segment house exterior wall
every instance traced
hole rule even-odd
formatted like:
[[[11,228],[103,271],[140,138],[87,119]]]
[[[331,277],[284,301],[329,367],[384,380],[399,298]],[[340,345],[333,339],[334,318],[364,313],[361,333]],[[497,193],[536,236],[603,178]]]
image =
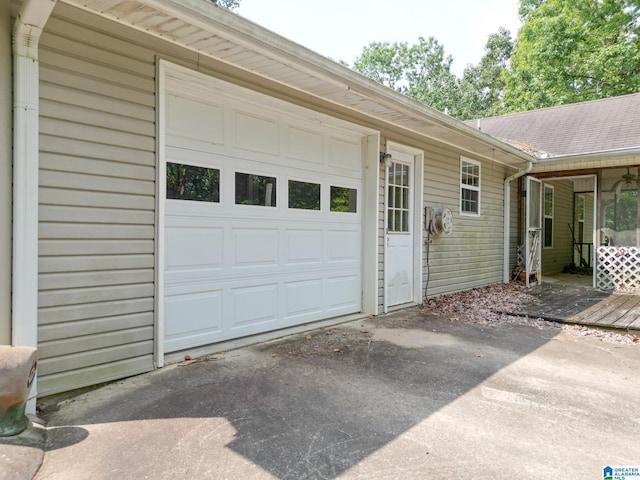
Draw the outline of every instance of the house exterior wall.
[[[39,353],[39,395],[45,395],[138,373],[154,368],[156,248],[157,62],[162,58],[287,100],[287,91],[252,78],[245,73],[93,15],[63,3],[58,3],[41,39],[40,58],[41,131],[40,136]],[[502,281],[503,241],[503,178],[514,172],[489,161],[481,161],[481,216],[467,218],[459,214],[460,154],[454,148],[381,130],[381,138],[424,150],[424,202],[415,209],[417,215],[423,215],[423,206],[443,206],[453,210],[455,226],[452,234],[431,238],[429,271],[423,261],[423,291],[428,279],[429,297]],[[381,310],[384,303],[384,167],[379,164],[378,259],[378,303]],[[295,103],[306,107],[304,98],[296,98]],[[357,124],[358,119],[343,117]],[[335,113],[314,107],[327,114]]]
[[[432,235],[430,245],[423,251],[423,289],[428,297],[459,291],[502,281],[503,275],[503,198],[503,179],[514,172],[507,172],[503,166],[492,162],[481,161],[481,204],[479,217],[460,215],[460,153],[451,148],[430,144],[419,145],[425,152],[423,206],[439,206],[449,208],[454,215],[454,226],[451,234]],[[429,259],[429,267],[427,268],[427,255]]]
[[[573,182],[566,180],[558,180],[556,181],[544,181],[543,185],[550,185],[554,187],[553,243],[551,248],[542,248],[542,271],[543,275],[551,275],[559,273],[573,260],[573,246],[572,237],[569,225],[573,226]]]
[[[454,226],[452,234],[432,235],[430,245],[424,244],[422,251],[422,299],[503,281],[503,256],[504,242],[503,231],[504,179],[515,172],[493,162],[481,161],[481,214],[477,217],[460,215],[460,152],[450,147],[394,136],[392,132],[382,131],[381,138],[424,150],[424,187],[422,204],[416,207],[416,215],[424,216],[424,208],[437,206],[449,208],[454,215]],[[382,165],[379,170],[380,185],[378,250],[379,254],[378,278],[379,292],[379,306],[381,312],[384,304],[384,257],[385,219],[385,170]],[[518,223],[518,204],[515,200],[511,206],[511,243],[510,268],[515,267]],[[516,180],[511,185],[511,199],[517,199],[518,185]],[[415,234],[426,236],[426,232],[422,231]],[[381,152],[386,150],[383,142]]]
[[[44,395],[150,370],[153,366],[154,314],[155,166],[155,58],[153,52],[91,29],[91,25],[75,24],[64,19],[65,8],[56,8],[42,36],[40,51],[40,124],[39,253],[39,394]]]
[[[0,270],[0,344],[11,344],[11,272],[12,258],[11,251],[12,229],[12,79],[11,41],[12,21],[10,13],[10,0],[1,0],[0,5],[0,103],[3,107],[0,111],[0,265],[4,266]]]

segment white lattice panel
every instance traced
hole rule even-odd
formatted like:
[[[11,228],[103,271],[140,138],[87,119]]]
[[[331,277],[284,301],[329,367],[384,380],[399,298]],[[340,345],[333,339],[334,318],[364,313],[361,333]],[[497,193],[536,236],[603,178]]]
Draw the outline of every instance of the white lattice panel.
[[[630,247],[600,246],[597,251],[597,287],[605,289],[636,288],[640,288],[640,249],[635,247]]]

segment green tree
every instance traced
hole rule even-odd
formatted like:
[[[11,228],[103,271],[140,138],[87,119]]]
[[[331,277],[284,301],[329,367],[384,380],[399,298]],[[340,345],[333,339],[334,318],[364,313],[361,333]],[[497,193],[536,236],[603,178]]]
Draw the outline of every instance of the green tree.
[[[636,0],[521,0],[520,14],[523,24],[518,33],[509,69],[504,75],[505,85],[503,104],[503,112],[528,110],[637,92],[640,88],[640,2]]]
[[[504,73],[508,67],[510,57],[513,50],[513,43],[509,30],[501,27],[497,33],[489,35],[485,48],[485,53],[477,66],[469,65],[465,68],[460,84],[461,102],[460,118],[464,120],[474,118],[479,118],[492,116],[499,114],[505,85],[503,79]]]
[[[454,116],[458,116],[460,109],[460,100],[458,79],[450,72],[452,60],[452,56],[445,56],[444,47],[432,37],[425,39],[421,37],[416,45],[410,45],[405,42],[384,43],[374,42],[364,48],[362,53],[355,61],[353,66],[354,70],[406,95],[422,102],[440,111],[447,111]]]

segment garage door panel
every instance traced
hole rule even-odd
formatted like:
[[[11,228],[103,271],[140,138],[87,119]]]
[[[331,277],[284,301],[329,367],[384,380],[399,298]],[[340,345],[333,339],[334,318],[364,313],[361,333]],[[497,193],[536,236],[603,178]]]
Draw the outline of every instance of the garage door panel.
[[[300,264],[321,264],[323,256],[323,232],[321,229],[311,230],[292,230],[290,229],[285,232],[287,245],[286,262],[287,265]]]
[[[222,228],[195,228],[191,227],[183,228],[173,227],[166,229],[166,247],[165,264],[167,269],[200,268],[221,269],[223,265],[224,237],[224,232]]]
[[[344,231],[332,230],[327,232],[328,242],[328,261],[331,263],[341,263],[350,261],[359,263],[361,250],[360,241],[361,236],[359,231]]]
[[[234,146],[246,150],[272,155],[278,155],[280,150],[279,127],[278,123],[275,119],[248,112],[234,111],[235,123],[234,121],[235,131]]]
[[[167,294],[165,298],[165,315],[174,320],[167,323],[165,329],[165,347],[169,351],[173,351],[213,342],[219,337],[223,327],[221,323],[222,316],[223,296],[222,290],[212,290],[193,294],[173,295]]]
[[[361,288],[360,276],[358,274],[328,278],[327,283],[327,310],[334,312],[338,312],[351,313],[359,304]]]
[[[223,113],[223,105],[216,103],[208,103],[198,99],[193,99],[175,95],[167,95],[167,134],[180,139],[190,139],[210,144],[220,144],[224,142]]]
[[[323,163],[324,150],[323,145],[324,143],[322,135],[318,132],[314,132],[309,130],[288,126],[287,148],[286,156],[291,159],[300,160],[318,165]]]
[[[232,322],[232,329],[237,329],[239,326],[245,328],[251,326],[263,325],[270,322],[276,322],[278,318],[278,283],[262,285],[232,288],[231,293],[233,307]]]
[[[285,293],[285,306],[286,312],[285,316],[289,320],[305,315],[319,315],[322,313],[323,293],[323,282],[321,278],[316,280],[309,280],[289,282],[285,283],[284,287]]]
[[[277,229],[260,229],[234,228],[233,232],[234,268],[243,267],[273,266],[278,264],[279,236]]]
[[[361,147],[360,143],[352,140],[348,140],[340,138],[332,137],[330,140],[330,150],[329,165],[351,170],[357,172],[361,171]]]

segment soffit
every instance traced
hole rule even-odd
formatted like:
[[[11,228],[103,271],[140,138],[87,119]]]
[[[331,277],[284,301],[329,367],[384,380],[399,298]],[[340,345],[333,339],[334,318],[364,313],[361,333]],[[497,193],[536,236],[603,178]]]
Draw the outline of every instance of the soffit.
[[[330,103],[333,108],[355,118],[367,118],[370,122],[409,132],[410,136],[430,139],[459,148],[468,153],[493,160],[515,168],[520,168],[533,159],[515,148],[429,107],[383,86],[351,70],[236,15],[205,0],[60,0],[64,2],[198,53],[311,96],[323,103]]]

